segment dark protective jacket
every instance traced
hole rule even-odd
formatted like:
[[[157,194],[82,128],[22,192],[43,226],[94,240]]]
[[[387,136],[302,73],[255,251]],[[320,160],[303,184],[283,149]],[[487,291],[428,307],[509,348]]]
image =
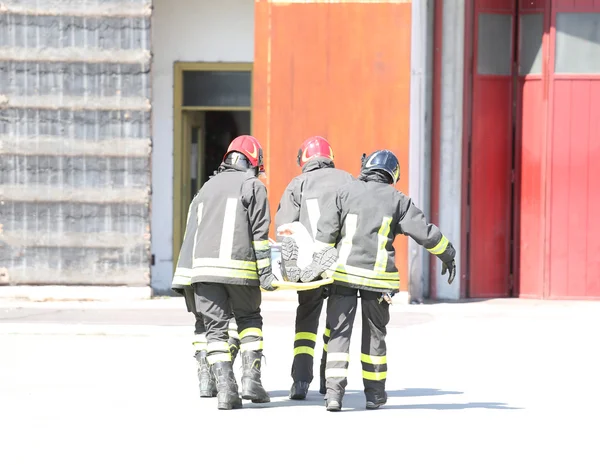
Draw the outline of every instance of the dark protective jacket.
[[[197,282],[206,282],[258,286],[259,282],[258,274],[270,268],[270,248],[268,240],[268,233],[270,225],[270,215],[266,187],[252,174],[227,165],[222,165],[219,173],[207,181],[192,201],[189,209],[186,229],[172,284],[174,291]]]
[[[379,173],[372,173],[340,187],[329,206],[322,211],[316,237],[317,247],[336,246],[338,254],[338,261],[333,277],[336,282],[350,287],[380,292],[399,291],[399,277],[395,262],[394,238],[399,234],[407,235],[445,262],[451,261],[455,254],[454,249],[436,226],[427,222],[423,212],[413,204],[411,199],[386,182],[384,176]]]
[[[352,175],[342,170],[335,168],[332,160],[322,157],[318,157],[311,160],[304,165],[301,174],[292,179],[283,194],[275,217],[275,229],[284,224],[299,221],[308,231],[311,237],[315,238],[319,218],[322,210],[333,198],[338,187],[354,179]]]

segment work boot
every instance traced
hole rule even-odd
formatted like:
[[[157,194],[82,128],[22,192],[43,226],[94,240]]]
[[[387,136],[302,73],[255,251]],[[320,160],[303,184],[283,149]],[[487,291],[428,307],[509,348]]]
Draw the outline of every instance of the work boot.
[[[370,391],[366,393],[366,408],[372,410],[377,409],[381,406],[386,404],[387,400],[387,393],[384,391],[380,392]]]
[[[337,394],[330,390],[328,391],[325,399],[327,411],[341,411],[342,407],[342,395]]]
[[[326,359],[324,356],[321,360],[320,369],[320,386],[319,393],[323,395],[327,394],[326,385],[325,369],[326,367]]]
[[[238,354],[240,345],[240,340],[229,336],[228,343],[230,350],[232,361],[232,365],[233,365]]]
[[[308,393],[309,387],[309,383],[304,381],[297,381],[292,384],[290,391],[289,398],[293,400],[304,400]]]
[[[217,391],[218,410],[229,410],[242,408],[242,402],[238,393],[238,386],[234,374],[232,364],[229,360],[226,362],[216,362],[212,367],[216,379],[217,387]]]
[[[261,361],[262,353],[261,349],[256,351],[248,351],[242,352],[243,375],[242,376],[242,398],[246,400],[250,400],[254,403],[265,403],[270,402],[270,398],[261,383]]]
[[[217,394],[216,382],[213,374],[207,361],[207,351],[205,350],[195,352],[195,356],[197,363],[197,369],[200,393],[200,397],[204,398],[209,397],[215,397]]]
[[[285,237],[282,242],[281,250],[282,264],[282,273],[284,280],[291,282],[296,282],[300,281],[300,269],[297,265],[298,253],[298,245],[294,239],[290,237]]]
[[[302,270],[300,278],[302,282],[310,282],[321,278],[321,275],[335,263],[337,259],[337,250],[333,247],[327,246],[320,251],[313,254],[313,262]]]

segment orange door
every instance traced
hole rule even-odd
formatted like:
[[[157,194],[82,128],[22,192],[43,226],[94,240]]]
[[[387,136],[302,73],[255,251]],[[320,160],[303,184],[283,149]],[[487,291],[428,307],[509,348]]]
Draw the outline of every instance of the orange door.
[[[337,167],[358,175],[361,155],[382,148],[391,149],[400,159],[402,174],[398,188],[408,194],[409,106],[411,13],[411,3],[297,3],[292,1],[284,3],[257,0],[255,11],[255,50],[253,108],[253,130],[265,149],[267,180],[271,209],[274,214],[285,187],[300,171],[296,163],[297,150],[304,139],[312,135],[320,135],[327,138],[333,146]],[[398,261],[402,288],[407,289],[407,243],[405,237],[397,241]]]

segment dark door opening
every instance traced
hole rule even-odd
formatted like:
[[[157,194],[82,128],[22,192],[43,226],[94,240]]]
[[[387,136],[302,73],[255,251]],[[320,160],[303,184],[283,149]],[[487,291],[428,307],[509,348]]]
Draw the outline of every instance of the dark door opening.
[[[205,182],[214,174],[221,162],[231,140],[240,135],[250,133],[250,123],[251,115],[249,111],[226,111],[192,111],[190,117],[189,129],[190,189],[191,199],[195,195]]]

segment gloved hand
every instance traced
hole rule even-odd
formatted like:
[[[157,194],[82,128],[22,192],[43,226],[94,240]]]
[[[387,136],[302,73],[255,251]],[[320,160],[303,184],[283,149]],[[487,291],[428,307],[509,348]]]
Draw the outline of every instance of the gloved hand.
[[[453,258],[452,260],[447,262],[443,262],[442,266],[442,270],[441,275],[445,275],[447,271],[449,271],[448,280],[448,284],[452,284],[453,281],[455,277],[456,271],[456,266],[455,261]]]
[[[271,284],[276,280],[276,278],[272,272],[273,271],[269,268],[270,269],[266,270],[261,274],[259,276],[260,287],[265,290],[268,291],[274,291],[275,287]]]

